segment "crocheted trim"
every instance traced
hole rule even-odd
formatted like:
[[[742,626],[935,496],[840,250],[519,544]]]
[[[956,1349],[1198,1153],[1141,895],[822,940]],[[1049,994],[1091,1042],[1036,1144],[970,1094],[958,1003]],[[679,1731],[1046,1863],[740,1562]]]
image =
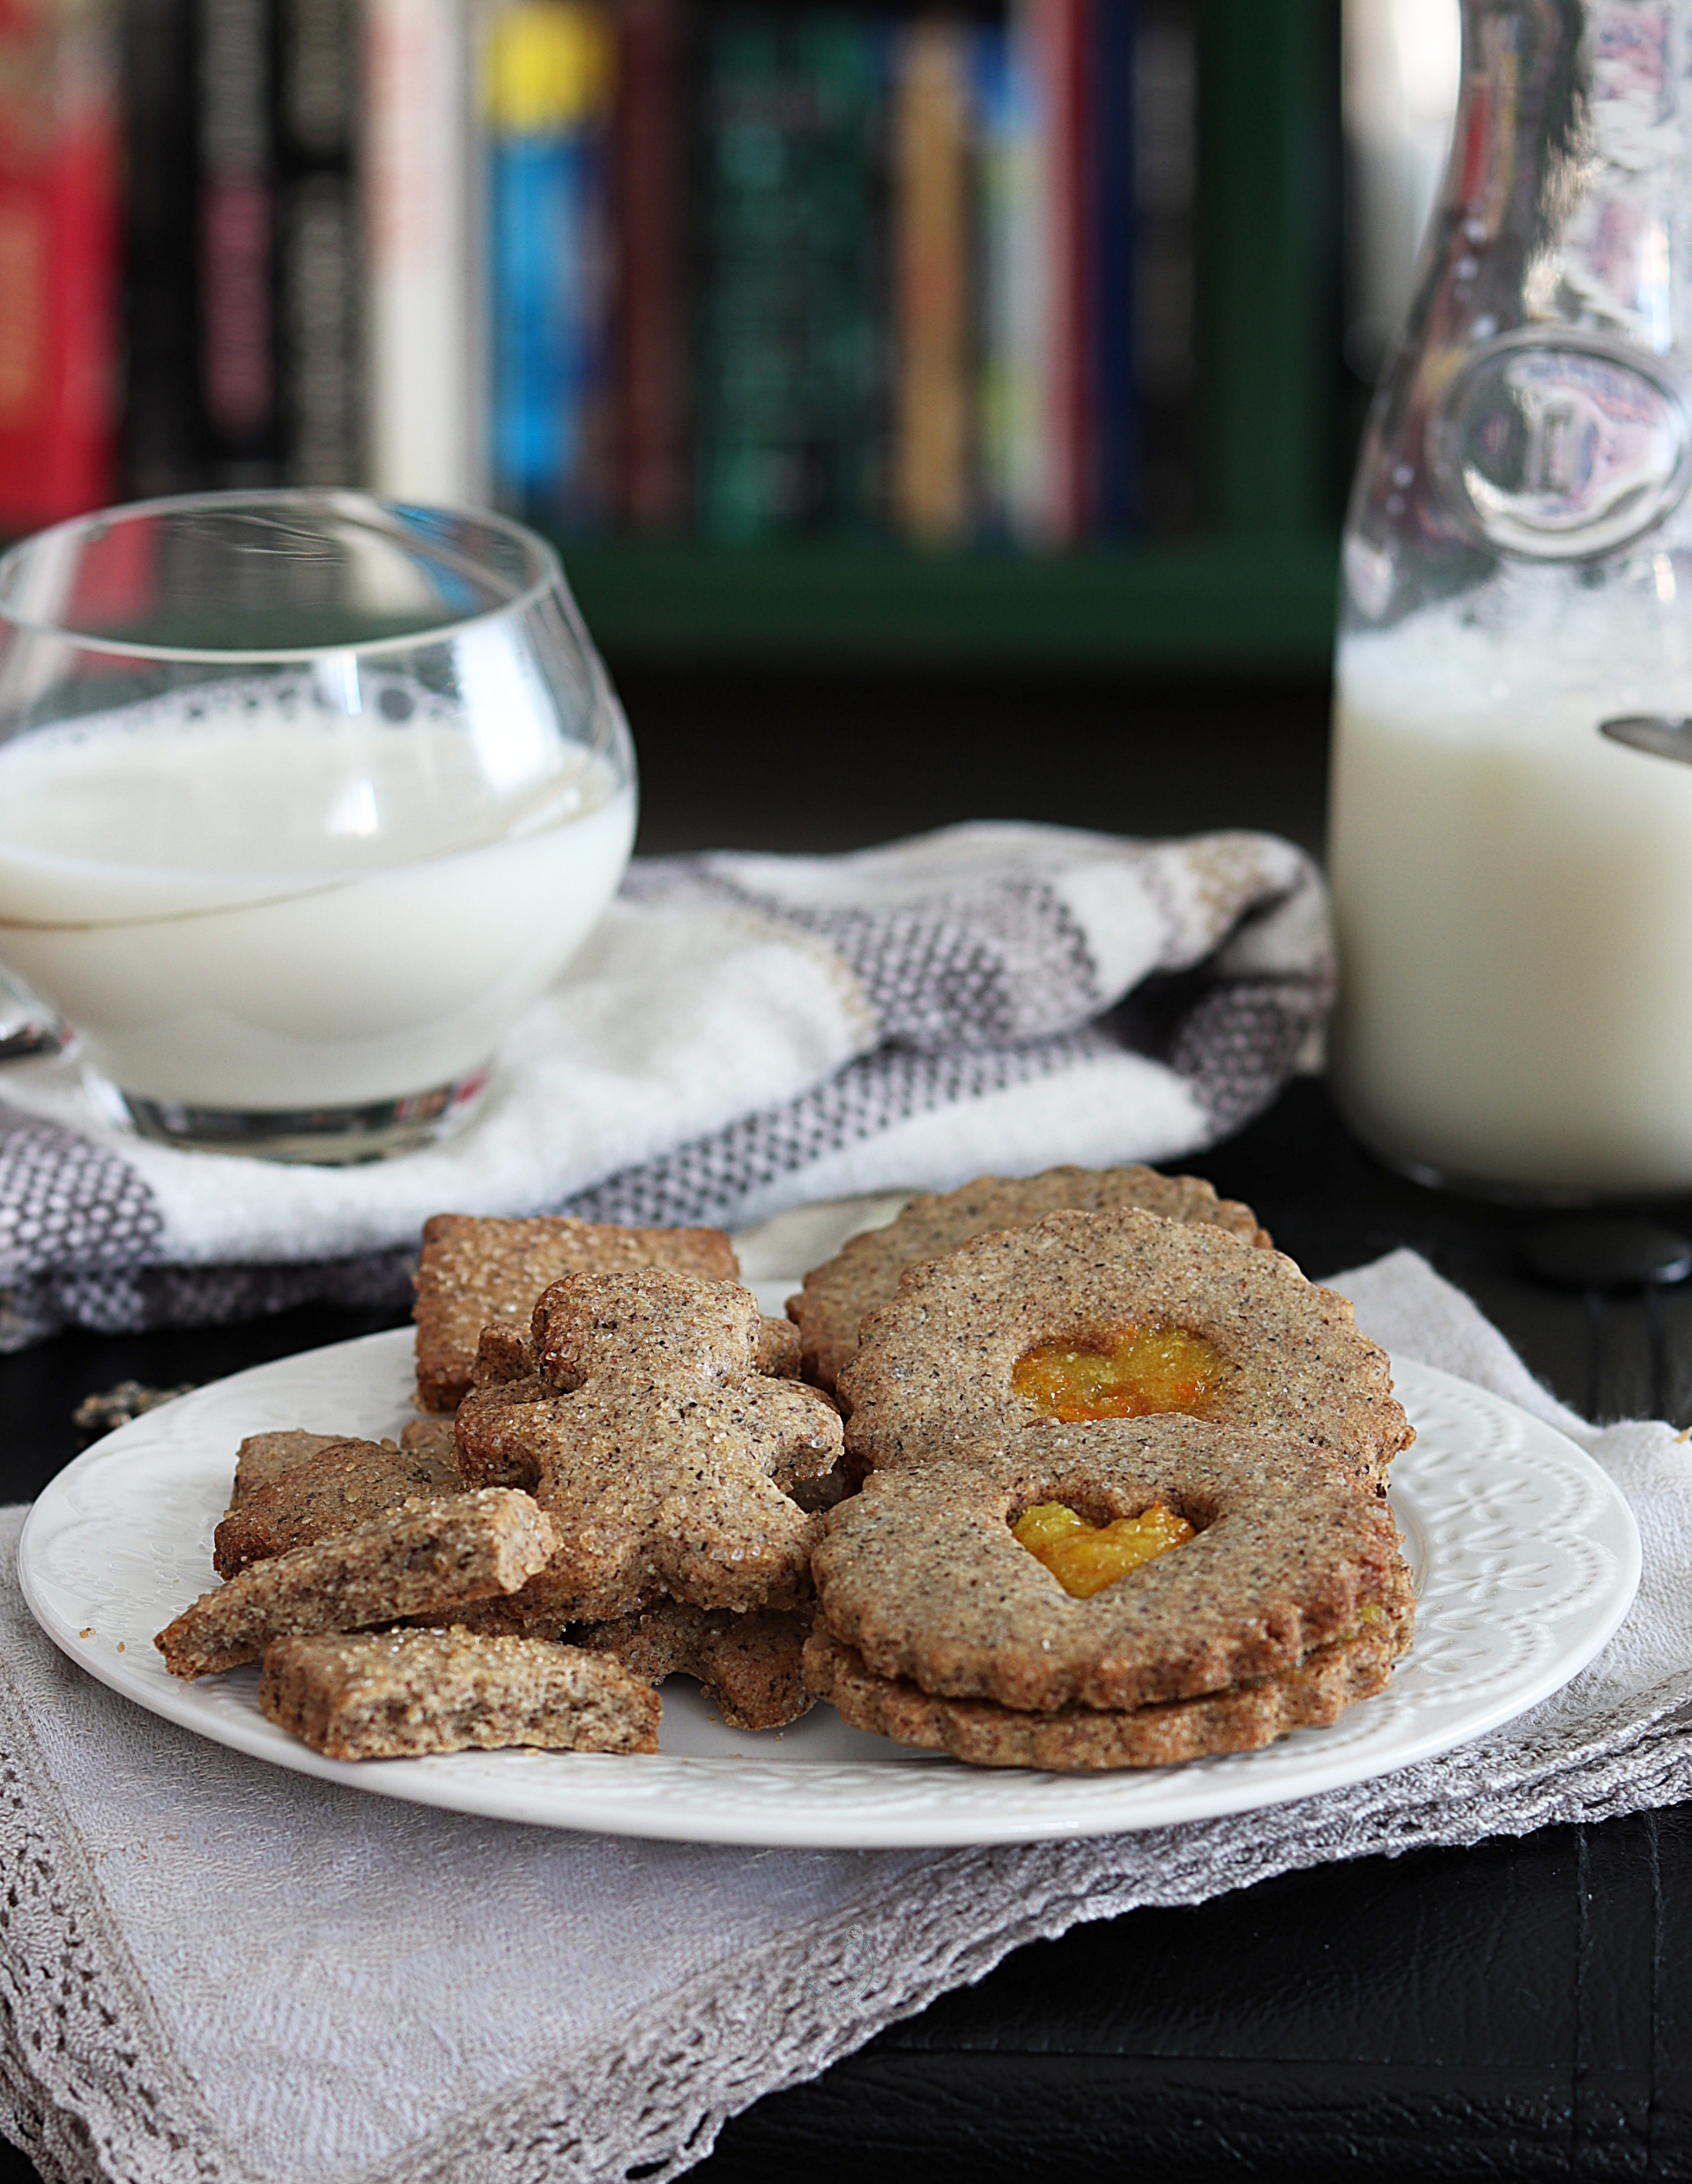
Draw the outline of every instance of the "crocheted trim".
[[[152,2001],[107,1908],[82,1843],[48,1771],[9,1668],[0,1660],[0,1864],[6,1883],[0,1902],[0,2126],[52,2184],[96,2184],[109,2177],[145,2178],[148,2184],[235,2184],[255,2174],[226,2149],[197,2090],[173,2056]]]
[[[1677,1802],[1692,1794],[1692,1671],[1570,1732],[1529,1721],[1488,1742],[1353,1789],[1259,1812],[1124,1837],[964,1851],[907,1862],[818,1929],[789,1935],[726,1967],[710,1986],[651,2004],[595,2055],[558,2054],[528,2082],[341,2180],[344,2184],[665,2184],[705,2157],[724,2121],[767,2093],[805,2081],[951,1987],[980,1979],[1015,1947],[1143,1905],[1189,1904],[1286,1872],[1343,1859],[1459,1844]],[[147,2184],[257,2184],[181,2064],[113,1920],[5,1664],[0,1660],[0,1848],[6,1883],[0,1905],[0,2124],[54,2184],[145,2178]],[[1018,1907],[998,1923],[983,1905]]]

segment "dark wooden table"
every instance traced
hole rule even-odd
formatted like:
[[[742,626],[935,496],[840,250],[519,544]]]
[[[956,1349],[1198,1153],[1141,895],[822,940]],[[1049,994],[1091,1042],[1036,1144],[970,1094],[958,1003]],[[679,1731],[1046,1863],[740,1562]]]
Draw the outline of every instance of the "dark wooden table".
[[[1413,2179],[1692,2176],[1692,1816],[1681,1810],[1285,1877],[1188,1911],[1144,1911],[1018,1951],[986,1980],[888,2032],[815,2083],[767,2099],[732,2123],[699,2173],[702,2184],[872,2173],[890,2184],[1132,2176],[1176,2184],[1222,2177]],[[1652,1408],[1692,1416],[1692,1297],[1676,1290],[1659,1300],[1656,1341],[1644,1299],[1547,1289],[1522,1273],[1522,1244],[1540,1215],[1443,1198],[1386,1173],[1344,1135],[1319,1081],[1304,1080],[1234,1141],[1189,1164],[1255,1207],[1282,1244],[1317,1277],[1409,1244],[1479,1300],[1547,1383],[1577,1406],[1614,1416]],[[310,1309],[256,1324],[130,1337],[71,1333],[0,1362],[0,1491],[26,1499],[76,1451],[75,1404],[128,1377],[162,1385],[205,1378],[391,1322],[391,1317]],[[35,2173],[15,2155],[0,2184],[19,2184]],[[1658,1216],[1692,1224],[1692,1207],[1668,1206]]]

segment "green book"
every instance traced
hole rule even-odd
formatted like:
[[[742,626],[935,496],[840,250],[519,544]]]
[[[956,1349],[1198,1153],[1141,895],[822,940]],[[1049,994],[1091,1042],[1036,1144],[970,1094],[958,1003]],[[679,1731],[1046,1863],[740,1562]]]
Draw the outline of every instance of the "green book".
[[[887,92],[886,33],[874,22],[844,11],[820,11],[790,16],[746,9],[720,17],[708,40],[701,118],[701,254],[694,411],[699,524],[708,537],[728,542],[799,531],[865,528],[879,519],[884,501],[888,392],[885,158]]]

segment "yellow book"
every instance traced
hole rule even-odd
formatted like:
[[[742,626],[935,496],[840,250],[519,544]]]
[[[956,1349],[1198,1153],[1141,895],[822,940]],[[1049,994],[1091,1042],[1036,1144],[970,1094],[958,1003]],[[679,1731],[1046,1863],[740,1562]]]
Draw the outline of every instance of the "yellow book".
[[[897,350],[894,475],[894,509],[900,525],[919,539],[941,542],[961,535],[969,523],[970,340],[968,197],[968,46],[966,28],[945,19],[925,19],[909,26],[901,37],[894,97],[893,154]]]

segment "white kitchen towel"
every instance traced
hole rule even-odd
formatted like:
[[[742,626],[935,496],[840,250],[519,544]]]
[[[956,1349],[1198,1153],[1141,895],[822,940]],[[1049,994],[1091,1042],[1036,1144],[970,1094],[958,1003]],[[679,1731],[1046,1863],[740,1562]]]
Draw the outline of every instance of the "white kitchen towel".
[[[1473,1305],[1406,1252],[1341,1279],[1365,1330],[1396,1351],[1459,1372],[1549,1419],[1586,1445],[1628,1496],[1644,1537],[1644,1579],[1633,1609],[1604,1653],[1555,1697],[1471,1746],[1372,1782],[1261,1812],[1116,1838],[949,1852],[761,1851],[597,1838],[457,1816],[296,1776],[197,1739],[141,1712],[85,1676],[36,1631],[12,1582],[0,1586],[0,1846],[9,1885],[0,1913],[0,2122],[56,2184],[560,2184],[663,2183],[703,2157],[723,2120],[769,2091],[803,2080],[1024,1943],[1141,1905],[1191,1904],[1291,1868],[1610,1816],[1692,1794],[1692,1460],[1668,1427],[1649,1423],[1590,1430],[1547,1396]],[[0,1516],[0,1547],[12,1556],[22,1512]]]
[[[1056,828],[970,825],[878,850],[826,858],[724,854],[635,864],[620,898],[559,983],[511,1029],[478,1111],[452,1138],[411,1155],[365,1166],[320,1169],[180,1151],[115,1127],[73,1060],[16,1062],[0,1071],[0,1348],[16,1348],[70,1320],[110,1330],[242,1317],[308,1300],[386,1304],[404,1299],[420,1223],[434,1212],[574,1212],[601,1219],[744,1225],[807,1200],[893,1187],[949,1188],[984,1171],[1176,1158],[1211,1142],[1266,1105],[1319,1032],[1332,991],[1332,949],[1323,882],[1292,844],[1255,833],[1144,843]]]

